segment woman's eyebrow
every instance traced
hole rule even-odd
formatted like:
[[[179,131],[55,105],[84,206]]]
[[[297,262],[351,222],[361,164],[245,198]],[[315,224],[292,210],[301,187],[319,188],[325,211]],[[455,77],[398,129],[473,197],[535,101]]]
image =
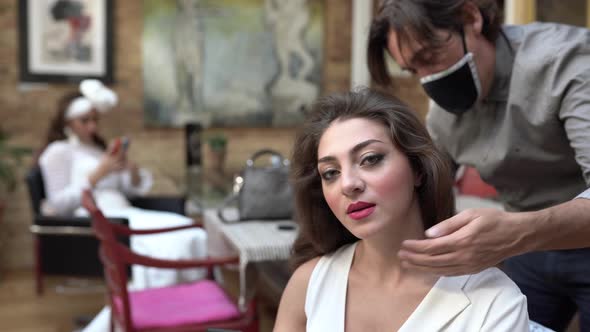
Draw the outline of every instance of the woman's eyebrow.
[[[351,149],[349,154],[352,155],[356,154],[359,151],[371,144],[376,143],[383,143],[382,141],[375,139],[368,139],[368,140],[361,142],[357,144]],[[328,155],[318,159],[318,164],[321,163],[327,162],[334,161],[337,159],[333,156]]]

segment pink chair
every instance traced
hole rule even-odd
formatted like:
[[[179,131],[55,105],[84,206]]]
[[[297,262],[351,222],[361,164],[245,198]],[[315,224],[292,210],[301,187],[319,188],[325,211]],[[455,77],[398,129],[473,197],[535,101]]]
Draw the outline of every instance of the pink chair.
[[[152,267],[177,269],[198,267],[207,268],[211,278],[213,266],[239,262],[237,257],[200,260],[163,260],[136,254],[120,241],[120,237],[160,233],[200,226],[192,225],[150,230],[132,230],[125,226],[109,222],[97,207],[90,191],[85,191],[83,195],[83,206],[90,212],[93,230],[100,241],[100,258],[103,264],[111,310],[111,332],[116,323],[128,332],[135,331],[205,331],[209,328],[228,329],[250,332],[258,331],[258,321],[254,299],[249,303],[246,312],[241,312],[222,287],[212,280],[207,279],[188,284],[134,291],[127,289],[128,280],[127,272],[130,265],[135,264]]]

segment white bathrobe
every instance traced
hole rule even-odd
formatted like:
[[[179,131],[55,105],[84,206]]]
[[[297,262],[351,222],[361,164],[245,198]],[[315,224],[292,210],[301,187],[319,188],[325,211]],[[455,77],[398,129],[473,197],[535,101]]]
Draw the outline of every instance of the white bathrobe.
[[[47,198],[42,207],[43,214],[87,216],[87,212],[81,205],[81,194],[84,189],[90,188],[88,177],[98,166],[105,151],[97,147],[63,140],[51,143],[40,156],[39,162],[43,176]],[[99,181],[93,190],[93,194],[98,206],[107,217],[121,217],[129,220],[129,226],[134,229],[146,229],[186,225],[194,222],[190,218],[174,213],[141,209],[131,206],[127,197],[143,195],[148,192],[153,183],[151,174],[146,169],[140,169],[140,182],[137,187],[132,184],[130,172],[126,170],[110,174]],[[131,249],[142,254],[159,258],[180,259],[206,257],[206,233],[200,229],[189,229],[164,234],[132,236],[130,240]],[[204,275],[203,271],[195,269],[177,270],[148,268],[132,266],[133,287],[139,289],[150,287],[159,287],[200,278]]]

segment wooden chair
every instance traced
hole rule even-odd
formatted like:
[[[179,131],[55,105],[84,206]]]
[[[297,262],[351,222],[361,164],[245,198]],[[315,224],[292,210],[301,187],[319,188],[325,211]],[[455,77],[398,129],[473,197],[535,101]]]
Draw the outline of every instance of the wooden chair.
[[[221,258],[201,260],[168,260],[152,258],[132,252],[125,244],[120,241],[122,237],[161,233],[197,227],[199,225],[191,225],[148,230],[134,230],[122,225],[109,222],[97,207],[90,191],[85,191],[82,198],[83,205],[90,213],[92,220],[92,226],[100,242],[100,258],[103,264],[111,310],[111,332],[118,323],[126,332],[137,331],[204,331],[215,328],[251,332],[258,331],[258,322],[255,301],[249,301],[246,312],[241,312],[236,304],[223,289],[214,280],[206,279],[191,283],[158,288],[134,291],[127,289],[128,277],[126,272],[130,265],[135,264],[152,267],[179,269],[201,267],[209,271],[208,276],[212,277],[213,266],[238,263],[238,257]]]

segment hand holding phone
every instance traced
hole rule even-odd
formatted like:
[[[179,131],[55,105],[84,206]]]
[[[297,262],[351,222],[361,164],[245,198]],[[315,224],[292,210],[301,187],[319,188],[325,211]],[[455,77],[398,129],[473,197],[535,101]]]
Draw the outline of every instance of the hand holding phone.
[[[122,141],[119,137],[114,140],[113,145],[111,151],[111,155],[113,155],[113,156],[118,154],[121,148]]]
[[[119,137],[115,139],[111,153],[111,155],[117,155],[122,148],[124,154],[125,153],[126,153],[128,149],[129,145],[129,138],[125,136],[121,137]]]

